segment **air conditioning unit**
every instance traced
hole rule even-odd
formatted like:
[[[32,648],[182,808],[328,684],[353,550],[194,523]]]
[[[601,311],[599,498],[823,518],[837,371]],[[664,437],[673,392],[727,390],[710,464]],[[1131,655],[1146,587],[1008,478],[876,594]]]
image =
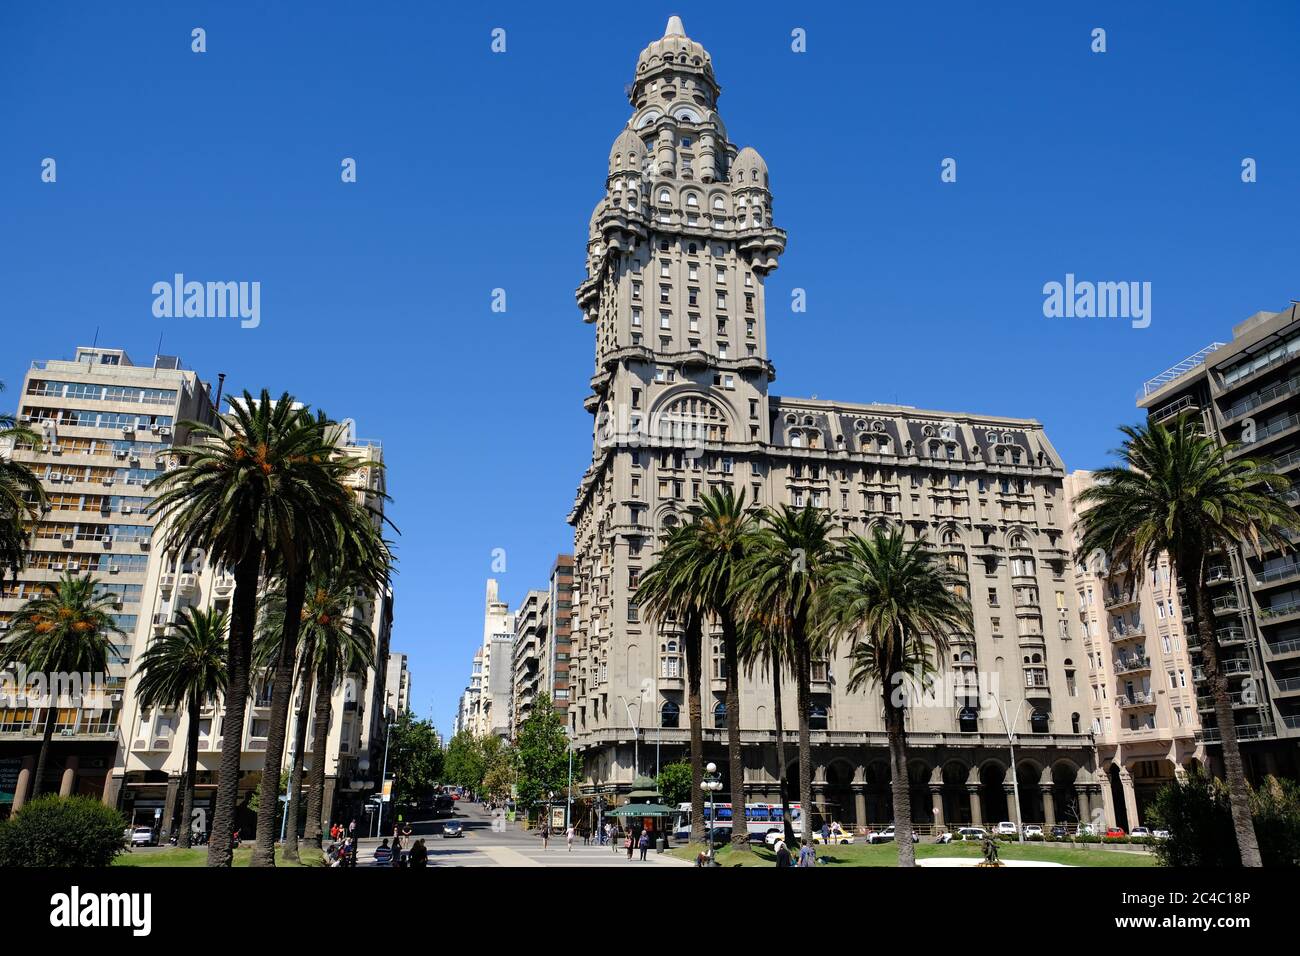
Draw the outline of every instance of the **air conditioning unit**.
[[[51,570],[56,571],[61,571],[65,568],[63,562],[52,562],[51,566]]]
[[[116,693],[110,696],[110,702],[117,705],[121,704],[123,700],[123,695],[120,693]]]
[[[133,510],[132,506],[128,504],[123,504],[121,507],[121,514],[132,514]]]
[[[117,574],[120,570],[120,566],[116,565],[110,565],[109,570],[108,568],[110,574]]]
[[[141,550],[150,550],[150,540],[146,538],[147,539],[141,539],[139,543]]]
[[[128,424],[124,424],[121,429],[123,434],[133,434],[135,430],[135,426]]]
[[[103,486],[111,487],[114,483],[114,478],[111,476],[105,476],[102,481]]]
[[[60,444],[52,444],[49,450],[52,455],[61,455],[63,450]]]
[[[150,429],[153,434],[159,434],[161,426],[157,424],[153,424]]]
[[[170,436],[172,433],[172,429],[168,426],[162,426],[158,429],[158,433],[162,436]]]
[[[105,547],[109,546],[113,543],[113,539],[111,535],[106,535],[101,536],[101,542]]]
[[[74,536],[71,534],[66,534],[62,536],[62,541],[64,545],[70,546],[74,540]]]
[[[128,456],[128,451],[124,449],[119,449],[114,452],[114,456],[119,459],[126,459]]]
[[[7,630],[10,628],[10,623],[7,619],[0,622],[0,631]]]
[[[135,466],[140,466],[140,458],[137,456],[132,456],[129,460],[130,465]]]
[[[79,573],[81,569],[80,562],[69,562],[67,566],[67,570],[71,573]]]
[[[60,735],[66,737],[70,737],[75,735],[75,730],[71,728],[64,728],[60,730]]]

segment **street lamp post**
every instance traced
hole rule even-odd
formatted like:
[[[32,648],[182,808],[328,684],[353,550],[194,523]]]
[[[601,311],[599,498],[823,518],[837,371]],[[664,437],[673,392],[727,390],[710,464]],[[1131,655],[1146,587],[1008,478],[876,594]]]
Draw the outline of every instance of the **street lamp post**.
[[[1005,731],[1007,735],[1010,755],[1010,769],[1013,785],[1013,797],[1015,805],[1015,822],[1017,829],[1017,842],[1024,843],[1024,830],[1021,819],[1020,800],[1017,769],[1015,757],[1014,729],[1017,724],[1026,701],[1022,699],[1013,719],[1008,726],[1006,716],[1006,709],[999,705],[999,714],[1003,722]],[[1009,698],[1004,700],[1007,708],[1011,702]]]
[[[392,723],[391,712],[385,706],[386,729],[384,755],[379,786],[379,804],[377,816],[377,834],[382,837],[382,817],[384,802],[384,785],[386,780],[389,748],[391,736]],[[391,691],[386,696],[391,696]]]
[[[572,738],[568,735],[566,727],[566,737],[568,740],[568,769],[567,792],[565,826],[567,831],[572,824],[572,806],[573,800],[572,789],[573,767],[573,743]]]
[[[706,834],[709,855],[712,856],[713,842],[713,829],[716,822],[714,807],[714,794],[722,789],[721,774],[717,772],[717,767],[715,763],[709,762],[706,767],[701,786],[708,796],[709,806]],[[735,813],[733,807],[733,828],[735,824]]]
[[[288,818],[288,812],[290,801],[290,790],[292,785],[293,775],[293,767],[296,760],[296,750],[295,741],[290,743],[289,754],[289,763],[290,769],[289,778],[286,783],[285,792],[281,798],[284,803],[284,810],[282,814],[282,823],[280,835],[280,843],[283,844],[286,838],[286,833]]]
[[[630,705],[625,697],[619,695],[618,699],[624,703],[629,722],[634,732],[634,777],[639,776],[639,729],[631,714]]]

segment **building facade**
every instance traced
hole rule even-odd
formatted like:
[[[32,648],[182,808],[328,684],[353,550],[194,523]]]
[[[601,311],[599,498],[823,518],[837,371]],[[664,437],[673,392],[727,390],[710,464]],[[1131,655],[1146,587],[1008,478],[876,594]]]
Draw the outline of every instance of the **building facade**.
[[[385,682],[385,691],[391,705],[397,714],[409,713],[411,709],[411,674],[408,667],[407,655],[400,653],[390,653]]]
[[[513,708],[515,736],[523,721],[533,714],[538,697],[544,693],[552,702],[552,706],[562,717],[566,714],[569,701],[569,665],[572,652],[571,637],[571,621],[573,578],[573,555],[562,554],[557,557],[549,571],[547,590],[529,590],[514,615],[515,622]]]
[[[1193,670],[1175,572],[1163,554],[1154,568],[1131,569],[1114,566],[1102,554],[1076,560],[1073,573],[1088,682],[1086,692],[1091,708],[1091,730],[1095,738],[1108,822],[1128,830],[1146,823],[1146,810],[1161,787],[1204,762],[1204,750],[1197,738],[1200,728]],[[1079,494],[1095,483],[1091,473],[1077,470],[1066,477],[1065,487],[1072,525],[1081,512],[1075,503]],[[1073,538],[1077,555],[1078,535]]]
[[[30,466],[40,479],[47,499],[44,511],[33,525],[28,567],[0,590],[0,640],[16,610],[67,573],[94,577],[119,599],[114,619],[125,635],[115,637],[106,682],[79,702],[68,698],[57,701],[58,715],[43,792],[110,796],[111,773],[124,728],[122,724],[129,666],[140,650],[138,623],[149,613],[146,607],[153,532],[152,496],[144,487],[164,469],[171,446],[187,440],[183,420],[213,421],[213,407],[206,384],[173,357],[157,355],[151,365],[136,366],[123,350],[82,346],[71,360],[34,361],[23,382],[17,419],[40,436],[40,445],[20,444],[0,451]],[[20,807],[27,793],[45,723],[45,708],[32,701],[14,699],[0,706],[0,778],[14,787],[0,786],[0,816]]]
[[[717,110],[719,90],[709,55],[673,17],[664,35],[641,52],[629,93],[633,114],[611,148],[605,190],[590,220],[586,277],[577,290],[578,306],[595,331],[595,366],[585,406],[594,418],[592,455],[569,515],[575,534],[569,726],[582,760],[585,794],[626,794],[637,771],[682,756],[687,742],[684,668],[677,634],[646,621],[635,596],[640,574],[653,563],[658,540],[707,491],[727,484],[755,504],[827,508],[841,531],[865,533],[882,523],[926,535],[953,567],[965,572],[976,621],[972,634],[955,635],[947,676],[957,688],[932,705],[909,708],[913,805],[918,823],[1004,820],[1016,775],[1025,820],[1087,819],[1102,802],[1085,699],[1066,675],[1085,666],[1070,564],[1063,465],[1037,421],[775,396],[765,333],[765,282],[785,248],[786,234],[774,225],[767,167],[755,149],[733,145]],[[848,662],[843,655],[817,663],[813,679],[814,799],[829,816],[861,824],[889,818],[885,729],[873,696],[847,692]],[[754,676],[740,687],[747,792],[753,799],[777,799],[771,683]],[[725,682],[719,633],[705,636],[706,749],[724,770]],[[1004,711],[1008,724],[1019,713],[1016,768],[1009,767]],[[794,688],[786,682],[785,717],[794,727]]]
[[[1236,729],[1247,774],[1254,781],[1268,774],[1300,777],[1300,560],[1292,550],[1283,551],[1242,541],[1224,553],[1212,555],[1208,574],[1216,629],[1224,656],[1222,664],[1230,681]],[[1231,455],[1270,458],[1276,471],[1296,480],[1300,463],[1300,318],[1295,305],[1278,312],[1258,312],[1234,328],[1231,343],[1215,343],[1145,383],[1137,404],[1152,422],[1167,422],[1179,416],[1194,416],[1208,433],[1224,443],[1239,443]],[[1204,728],[1200,734],[1214,770],[1222,772],[1220,738],[1209,694],[1197,698]],[[1202,677],[1194,630],[1188,630],[1194,676]],[[1290,501],[1300,504],[1300,492],[1291,491]]]

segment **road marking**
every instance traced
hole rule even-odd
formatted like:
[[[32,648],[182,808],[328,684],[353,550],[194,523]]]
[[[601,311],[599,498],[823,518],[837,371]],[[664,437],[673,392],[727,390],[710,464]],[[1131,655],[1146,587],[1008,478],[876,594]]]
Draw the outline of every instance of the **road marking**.
[[[510,866],[541,866],[542,864],[515,850],[504,846],[482,846],[477,851],[489,856],[497,865]]]

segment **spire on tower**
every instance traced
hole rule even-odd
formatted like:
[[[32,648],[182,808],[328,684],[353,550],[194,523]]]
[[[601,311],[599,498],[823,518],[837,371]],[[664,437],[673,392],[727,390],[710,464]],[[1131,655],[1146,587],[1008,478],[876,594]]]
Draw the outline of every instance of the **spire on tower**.
[[[681,18],[677,15],[672,15],[668,20],[664,35],[665,37],[672,36],[685,36],[683,24]]]

